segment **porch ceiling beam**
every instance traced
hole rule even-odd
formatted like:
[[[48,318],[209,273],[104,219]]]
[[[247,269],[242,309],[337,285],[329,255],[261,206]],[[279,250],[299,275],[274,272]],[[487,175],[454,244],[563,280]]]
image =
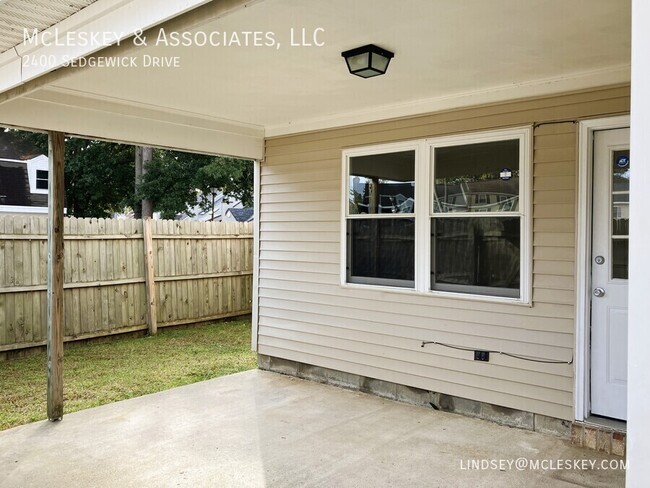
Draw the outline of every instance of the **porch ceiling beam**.
[[[164,110],[146,105],[130,104],[112,100],[92,98],[55,90],[40,90],[31,94],[0,103],[0,125],[62,132],[67,134],[139,145],[167,148],[199,153],[218,154],[250,159],[259,159],[263,158],[264,138],[264,128],[185,112]]]
[[[48,200],[48,233],[47,296],[47,363],[48,367],[47,390],[47,411],[48,419],[52,421],[59,420],[63,417],[63,360],[64,314],[63,300],[64,286],[64,175],[64,134],[57,132],[49,132]]]

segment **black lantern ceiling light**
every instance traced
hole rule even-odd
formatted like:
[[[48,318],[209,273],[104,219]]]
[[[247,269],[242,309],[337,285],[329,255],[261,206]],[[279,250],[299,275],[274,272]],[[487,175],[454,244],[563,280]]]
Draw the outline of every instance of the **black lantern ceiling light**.
[[[390,60],[394,57],[394,53],[372,44],[371,44],[340,53],[345,59],[349,70],[351,74],[364,78],[368,78],[384,74],[387,70]]]

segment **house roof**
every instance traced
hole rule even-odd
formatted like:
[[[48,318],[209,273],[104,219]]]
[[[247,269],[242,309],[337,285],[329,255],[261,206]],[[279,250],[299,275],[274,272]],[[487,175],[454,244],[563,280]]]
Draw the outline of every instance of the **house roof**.
[[[27,169],[27,164],[23,162],[9,161],[0,159],[0,205],[32,206],[37,207],[47,207],[47,194],[31,194]]]
[[[15,138],[12,132],[3,131],[0,127],[0,159],[21,160],[28,160],[42,154],[42,151],[35,146]]]
[[[241,222],[248,222],[252,220],[254,215],[254,209],[249,207],[247,208],[229,208],[228,210],[236,221]]]

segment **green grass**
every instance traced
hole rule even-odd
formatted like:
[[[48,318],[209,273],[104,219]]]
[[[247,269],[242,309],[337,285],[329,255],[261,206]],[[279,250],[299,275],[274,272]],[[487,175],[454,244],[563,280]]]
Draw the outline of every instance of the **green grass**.
[[[124,338],[119,337],[67,345],[64,354],[64,414],[92,407],[255,368],[257,363],[255,354],[250,351],[250,320],[236,320],[182,328],[161,329],[156,337]],[[40,353],[36,356],[0,362],[0,430],[46,418],[46,353]]]

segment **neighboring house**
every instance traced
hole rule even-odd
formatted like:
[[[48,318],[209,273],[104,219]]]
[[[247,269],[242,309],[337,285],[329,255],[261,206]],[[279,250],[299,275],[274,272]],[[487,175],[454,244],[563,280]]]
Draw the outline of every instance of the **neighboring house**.
[[[565,429],[572,422],[576,430],[615,417],[621,429],[630,411],[637,437],[628,474],[647,470],[649,422],[645,413],[650,396],[644,383],[648,368],[650,265],[645,247],[650,235],[641,181],[650,181],[650,152],[642,134],[650,133],[650,63],[649,6],[638,0],[634,19],[627,0],[521,2],[514,0],[448,2],[371,0],[322,2],[318,1],[211,2],[187,13],[190,2],[169,2],[161,12],[147,11],[145,29],[175,17],[167,27],[193,32],[246,30],[256,24],[287,33],[295,21],[324,30],[303,33],[302,47],[257,48],[136,46],[126,42],[103,51],[108,56],[178,55],[184,60],[182,76],[173,69],[155,71],[155,85],[147,68],[59,70],[52,76],[36,68],[22,75],[19,58],[7,50],[7,68],[0,77],[0,90],[8,93],[0,107],[0,123],[256,160],[256,244],[252,339],[262,367],[370,390],[375,384],[393,398],[423,390],[436,393],[448,408],[511,421],[530,428]],[[365,80],[350,75],[340,53],[371,42],[395,52],[386,76]],[[120,11],[105,10],[101,19],[115,31],[127,23]],[[630,109],[637,124],[636,154],[630,163]],[[73,24],[78,32],[97,19],[81,11]],[[178,91],[180,79],[187,80],[188,88]],[[630,92],[636,90],[636,105],[631,107]],[[7,91],[20,84],[32,89]],[[49,53],[46,46],[29,51]]]
[[[48,157],[42,154],[34,147],[14,138],[12,133],[0,128],[0,213],[27,214],[47,214],[48,196]]]
[[[224,217],[222,221],[233,221],[246,223],[247,222],[252,222],[254,219],[254,209],[249,207],[239,208],[234,208],[232,207],[227,209]]]
[[[237,209],[243,208],[242,203],[238,200],[226,197],[222,192],[218,192],[213,195],[207,195],[207,205],[200,205],[204,198],[199,193],[197,196],[197,203],[190,209],[191,213],[181,213],[176,216],[176,220],[213,221],[220,221],[233,220],[228,217],[228,210],[232,208]]]

